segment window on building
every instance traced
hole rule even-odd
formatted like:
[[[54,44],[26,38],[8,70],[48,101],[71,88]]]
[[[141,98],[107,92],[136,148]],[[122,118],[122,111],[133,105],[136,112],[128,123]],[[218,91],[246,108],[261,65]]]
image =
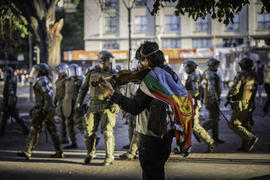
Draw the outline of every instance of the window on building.
[[[116,31],[116,18],[114,17],[107,17],[109,18],[105,18],[105,33],[115,33]]]
[[[176,48],[180,48],[181,46],[181,40],[179,39],[163,39],[162,42],[162,48],[167,49]]]
[[[178,17],[173,15],[168,15],[164,18],[166,18],[166,22],[165,27],[166,31],[178,31],[179,29]]]
[[[263,14],[258,14],[257,25],[258,23],[258,29],[270,29],[270,13],[265,13]]]
[[[171,1],[162,1],[162,4],[165,6],[176,6],[177,5],[178,1],[173,2]]]
[[[108,7],[117,7],[118,3],[118,0],[105,0],[105,6]]]
[[[229,23],[227,26],[227,30],[230,31],[235,31],[239,30],[240,26],[240,18],[238,14],[236,14],[235,16],[234,14],[233,23]]]
[[[103,41],[103,49],[119,49],[119,43],[117,41],[113,40],[106,40],[108,41]]]
[[[207,38],[199,38],[197,39],[192,39],[192,47],[195,48],[210,48],[212,47],[212,43],[211,39]]]
[[[145,16],[136,16],[135,19],[135,32],[139,33],[144,32],[148,31],[147,30],[147,17]]]
[[[147,4],[147,0],[135,0],[135,5],[138,6],[145,6]]]
[[[207,31],[208,29],[208,19],[207,15],[204,19],[200,18],[197,19],[196,24],[196,30],[199,31]]]

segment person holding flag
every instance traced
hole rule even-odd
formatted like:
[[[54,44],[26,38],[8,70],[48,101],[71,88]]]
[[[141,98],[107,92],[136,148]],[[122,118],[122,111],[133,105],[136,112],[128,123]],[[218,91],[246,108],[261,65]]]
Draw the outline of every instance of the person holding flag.
[[[179,77],[168,65],[165,65],[165,59],[163,53],[156,42],[145,41],[137,50],[136,57],[144,68],[149,68],[149,72],[144,77],[141,81],[139,88],[133,97],[126,97],[114,90],[110,82],[105,80],[100,83],[99,86],[110,98],[110,100],[119,105],[125,111],[134,115],[138,115],[136,124],[136,128],[139,138],[139,158],[142,171],[143,180],[153,179],[158,180],[165,180],[165,175],[164,166],[171,152],[172,137],[176,137],[177,146],[183,156],[187,156],[189,153],[191,145],[192,128],[193,110],[192,97],[183,86]]]

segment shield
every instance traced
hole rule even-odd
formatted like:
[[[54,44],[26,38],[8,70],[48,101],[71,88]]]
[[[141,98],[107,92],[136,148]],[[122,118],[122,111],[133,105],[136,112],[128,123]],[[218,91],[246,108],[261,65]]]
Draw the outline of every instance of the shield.
[[[62,106],[63,113],[66,118],[70,117],[72,113],[73,110],[72,105],[72,99],[70,98],[64,98]]]

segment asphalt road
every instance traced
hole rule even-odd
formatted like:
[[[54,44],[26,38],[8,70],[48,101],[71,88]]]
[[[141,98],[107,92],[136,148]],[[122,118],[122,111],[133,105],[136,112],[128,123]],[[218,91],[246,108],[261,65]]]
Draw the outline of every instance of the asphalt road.
[[[105,157],[104,150],[104,142],[102,138],[97,148],[97,157],[91,165],[84,165],[83,160],[86,153],[83,137],[78,131],[77,137],[79,148],[73,150],[65,151],[65,159],[52,159],[47,157],[54,152],[50,137],[47,143],[44,130],[41,135],[40,140],[33,153],[33,158],[29,161],[16,157],[16,152],[24,149],[27,136],[23,136],[20,131],[20,127],[15,123],[9,122],[5,136],[0,137],[0,180],[18,179],[22,180],[27,179],[60,179],[67,180],[71,179],[106,180],[116,179],[127,180],[134,180],[141,179],[141,168],[138,160],[132,161],[126,161],[120,160],[118,156],[125,151],[122,147],[128,143],[128,127],[124,122],[119,114],[114,133],[116,148],[115,155],[116,159],[112,165],[107,167],[100,166]],[[208,147],[202,143],[198,143],[194,138],[192,144],[192,154],[187,158],[183,158],[176,154],[172,153],[169,160],[166,165],[166,179],[170,180],[215,179],[270,179],[270,113],[263,120],[261,106],[257,101],[255,111],[253,115],[255,123],[253,127],[254,134],[259,137],[259,141],[252,152],[248,153],[240,153],[235,150],[240,146],[240,138],[228,128],[225,120],[221,116],[220,125],[220,136],[227,143],[217,146],[215,153],[210,154],[204,153]],[[31,122],[28,118],[28,112],[32,105],[27,99],[28,87],[18,87],[19,99],[18,107],[21,115],[25,118],[26,124],[30,127]],[[223,107],[224,102],[223,100],[221,108],[227,118],[230,118],[231,109]],[[103,137],[99,131],[98,136]],[[203,116],[207,119],[207,113]],[[176,146],[173,143],[172,149]]]

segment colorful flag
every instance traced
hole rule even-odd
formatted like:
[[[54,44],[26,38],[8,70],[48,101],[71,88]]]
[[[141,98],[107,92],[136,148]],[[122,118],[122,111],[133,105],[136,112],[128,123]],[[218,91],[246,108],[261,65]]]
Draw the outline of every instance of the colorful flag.
[[[185,88],[181,82],[180,77],[175,74],[177,77],[177,83],[172,77],[172,75],[162,68],[157,67],[152,70],[144,77],[143,82],[149,90],[154,97],[168,103],[171,107],[173,111],[175,120],[180,128],[174,127],[175,134],[177,145],[181,147],[179,148],[181,152],[185,152],[189,151],[191,146],[192,130],[192,122],[194,114],[193,109],[192,98],[189,92]]]

